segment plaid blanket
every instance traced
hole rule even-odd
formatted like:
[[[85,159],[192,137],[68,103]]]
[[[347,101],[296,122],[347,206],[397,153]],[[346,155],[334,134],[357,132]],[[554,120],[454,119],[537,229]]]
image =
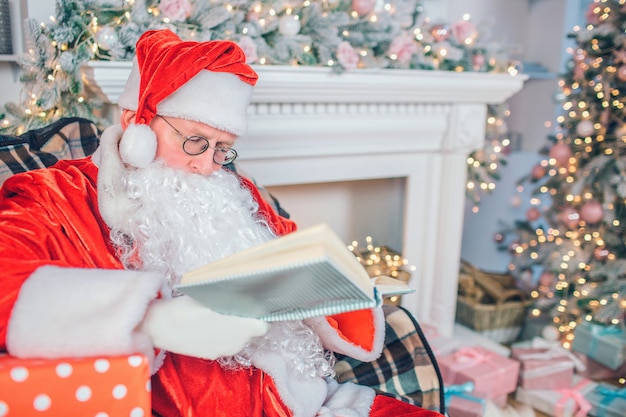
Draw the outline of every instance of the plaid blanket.
[[[435,358],[418,323],[410,313],[401,307],[390,306],[384,305],[383,309],[386,317],[386,333],[385,346],[381,357],[373,362],[362,362],[343,356],[338,356],[335,370],[339,382],[352,382],[372,387],[381,394],[388,395],[421,407],[444,414],[443,384]]]
[[[75,117],[61,119],[51,125],[38,129],[29,131],[20,136],[12,136],[0,135],[0,185],[13,174],[50,166],[62,159],[78,159],[92,154],[97,148],[99,141],[99,132],[95,124],[89,120]]]

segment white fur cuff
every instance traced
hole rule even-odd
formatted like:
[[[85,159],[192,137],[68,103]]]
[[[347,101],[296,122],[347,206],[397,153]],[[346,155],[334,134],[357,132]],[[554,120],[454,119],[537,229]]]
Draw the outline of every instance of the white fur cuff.
[[[349,383],[339,384],[334,379],[327,379],[328,389],[327,399],[316,416],[321,417],[365,417],[369,416],[371,408],[375,400],[376,394],[373,388]]]
[[[312,328],[315,333],[319,336],[325,349],[346,355],[355,359],[366,362],[375,360],[379,357],[383,349],[385,334],[385,320],[382,308],[378,307],[373,309],[373,316],[374,336],[373,347],[371,350],[367,350],[357,345],[352,344],[340,336],[335,328],[330,325],[325,317],[315,317],[305,320],[305,323]]]
[[[63,268],[52,266],[45,266],[36,270],[23,284],[9,320],[7,334],[7,348],[12,355],[24,358],[32,357],[55,358],[61,357],[127,354],[141,352],[152,358],[153,350],[149,337],[134,330],[143,319],[149,303],[156,298],[164,280],[160,275],[145,272],[118,270]]]

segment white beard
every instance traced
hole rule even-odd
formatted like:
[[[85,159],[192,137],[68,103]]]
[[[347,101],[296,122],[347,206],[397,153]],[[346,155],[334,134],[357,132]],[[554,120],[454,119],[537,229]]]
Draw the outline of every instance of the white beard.
[[[143,169],[127,169],[121,177],[125,195],[133,203],[119,216],[125,220],[123,227],[111,230],[111,239],[125,268],[155,271],[166,274],[172,287],[177,283],[185,272],[276,237],[265,220],[257,216],[258,205],[247,188],[242,186],[237,176],[224,169],[206,177],[166,167],[158,161]],[[256,339],[237,355],[219,360],[227,367],[250,366],[252,356],[265,350],[280,351],[298,374],[308,377],[332,375],[333,355],[324,351],[316,334],[300,321],[273,323],[266,336]]]
[[[134,203],[120,216],[126,220],[121,230],[112,230],[111,235],[113,242],[120,251],[119,256],[126,268],[155,271],[166,273],[172,284],[178,283],[182,274],[210,262],[276,237],[265,220],[257,217],[255,213],[258,207],[249,190],[243,187],[235,175],[224,169],[206,177],[166,167],[160,162],[153,162],[148,168],[125,171],[122,181],[127,197]]]

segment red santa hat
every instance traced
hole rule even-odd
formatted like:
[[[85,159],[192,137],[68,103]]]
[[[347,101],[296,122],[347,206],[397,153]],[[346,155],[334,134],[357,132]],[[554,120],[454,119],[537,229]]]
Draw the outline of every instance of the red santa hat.
[[[205,42],[183,41],[170,30],[154,30],[145,32],[136,43],[136,56],[124,90],[117,101],[120,108],[136,111],[135,123],[128,126],[120,142],[120,154],[125,163],[138,167],[145,167],[154,159],[156,152],[156,135],[148,126],[156,114],[200,122],[239,136],[245,133],[247,126],[247,109],[258,77],[255,71],[245,63],[245,54],[238,45],[230,41],[211,41]]]

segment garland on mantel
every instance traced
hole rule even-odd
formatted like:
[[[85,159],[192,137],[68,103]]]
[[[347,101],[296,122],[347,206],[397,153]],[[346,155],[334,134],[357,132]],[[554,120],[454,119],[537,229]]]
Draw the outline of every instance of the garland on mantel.
[[[90,60],[131,60],[134,55],[134,46],[140,35],[150,29],[170,28],[182,38],[199,40],[228,39],[237,42],[245,52],[249,63],[260,65],[283,65],[326,66],[337,72],[366,68],[411,69],[518,73],[519,63],[509,58],[513,50],[511,46],[491,35],[488,25],[474,25],[468,16],[455,23],[435,22],[424,16],[421,0],[107,0],[56,0],[55,14],[47,24],[33,20],[26,21],[25,26],[27,52],[18,58],[23,86],[19,103],[6,103],[0,115],[0,133],[16,135],[35,128],[45,126],[63,117],[86,117],[103,126],[108,123],[101,116],[103,103],[93,96],[87,97],[81,74],[81,65]]]

